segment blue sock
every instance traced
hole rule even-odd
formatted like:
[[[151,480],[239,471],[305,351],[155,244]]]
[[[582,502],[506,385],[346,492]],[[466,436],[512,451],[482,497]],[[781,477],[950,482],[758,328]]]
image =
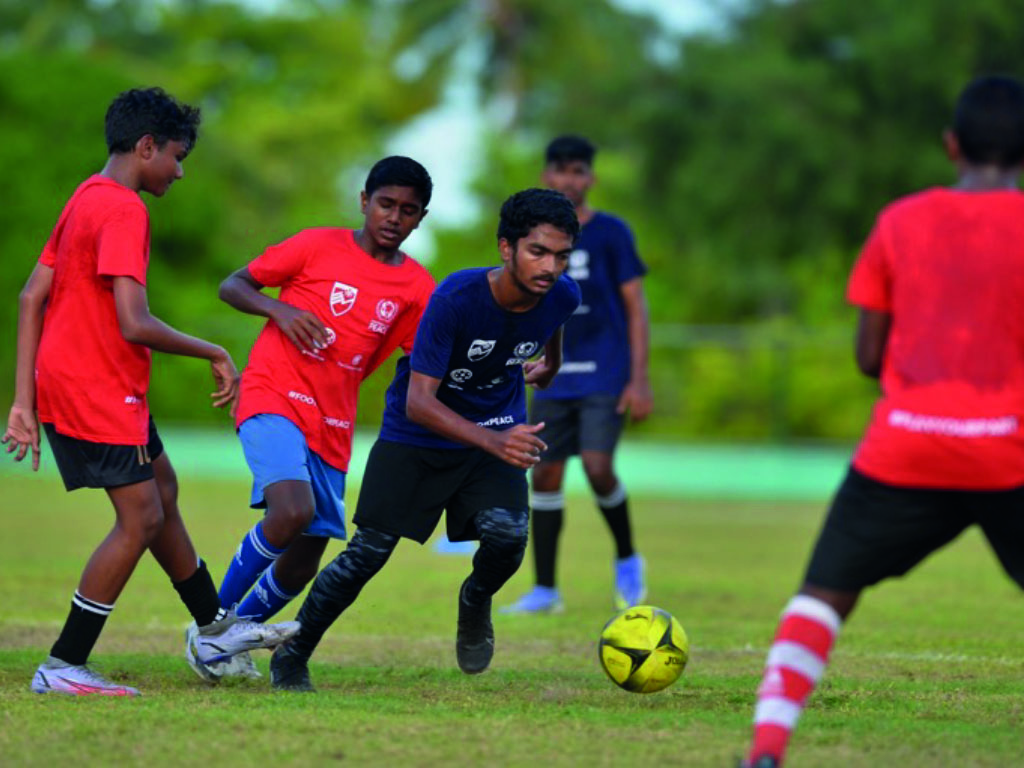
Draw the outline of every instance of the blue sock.
[[[284,551],[271,545],[264,536],[261,520],[245,536],[239,546],[226,573],[219,592],[220,605],[228,610],[241,601],[263,572],[271,566]]]
[[[290,593],[285,590],[275,581],[273,573],[275,567],[271,566],[266,569],[255,586],[250,593],[238,606],[236,610],[238,616],[244,619],[259,622],[265,622],[302,592]]]

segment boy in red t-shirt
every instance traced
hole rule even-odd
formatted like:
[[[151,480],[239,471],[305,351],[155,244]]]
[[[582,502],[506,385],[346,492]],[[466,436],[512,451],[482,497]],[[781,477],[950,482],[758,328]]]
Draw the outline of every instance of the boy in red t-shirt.
[[[980,526],[1008,575],[1024,588],[1024,317],[1024,195],[1016,188],[1024,160],[1024,84],[1010,78],[986,77],[973,81],[958,98],[953,129],[944,135],[947,153],[958,168],[958,183],[951,188],[934,188],[898,200],[883,210],[854,268],[848,287],[848,300],[861,309],[855,356],[863,374],[881,379],[882,395],[816,542],[801,590],[784,609],[758,693],[753,744],[745,765],[760,768],[778,766],[805,702],[823,673],[836,636],[864,588],[905,573],[974,523]]]
[[[267,513],[242,539],[220,589],[221,606],[249,619],[263,622],[296,597],[316,574],[329,538],[345,539],[343,495],[360,383],[398,348],[410,354],[418,324],[435,283],[427,271],[398,248],[425,217],[433,186],[425,168],[410,158],[394,156],[379,161],[370,171],[361,198],[364,221],[361,229],[309,228],[270,248],[223,281],[220,296],[238,310],[269,318],[252,349],[243,377],[237,418],[238,434],[254,478],[250,505]],[[225,664],[192,666],[210,682],[225,675],[260,676],[246,653]],[[282,288],[278,300],[261,292],[267,286]]]
[[[85,664],[115,602],[146,549],[152,551],[200,628],[192,653],[211,663],[247,649],[275,646],[298,630],[294,622],[271,627],[240,621],[221,610],[210,574],[194,550],[177,505],[177,480],[147,407],[151,349],[209,360],[217,389],[212,396],[215,407],[233,406],[238,397],[238,373],[225,349],[175,330],[148,313],[146,283],[149,252],[149,221],[141,190],[160,198],[183,175],[182,163],[196,141],[200,111],[177,102],[158,88],[122,92],[110,105],[104,122],[109,157],[104,169],[81,184],[66,205],[20,297],[15,399],[2,440],[19,462],[31,450],[33,471],[39,467],[40,446],[37,411],[67,490],[103,487],[115,508],[116,524],[90,558],[74,595],[69,616],[48,660],[39,667],[31,683],[34,692],[135,696],[137,689],[109,681]]]

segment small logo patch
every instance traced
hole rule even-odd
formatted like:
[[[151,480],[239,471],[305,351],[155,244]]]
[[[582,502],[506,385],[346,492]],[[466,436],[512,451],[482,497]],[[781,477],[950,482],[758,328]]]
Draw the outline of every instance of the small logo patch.
[[[336,317],[344,314],[351,310],[356,300],[358,293],[358,288],[339,282],[335,282],[332,288],[330,299],[330,307],[332,312]]]
[[[379,319],[386,323],[392,322],[398,313],[399,306],[396,301],[389,299],[381,299],[376,306],[376,314]]]
[[[518,344],[514,350],[514,356],[518,358],[529,358],[533,356],[539,347],[538,343],[534,341],[526,341]]]
[[[450,375],[451,379],[458,383],[463,383],[472,378],[472,372],[471,370],[463,368],[451,370]]]
[[[467,353],[467,357],[472,363],[486,358],[494,348],[497,340],[491,340],[475,339],[471,344]]]

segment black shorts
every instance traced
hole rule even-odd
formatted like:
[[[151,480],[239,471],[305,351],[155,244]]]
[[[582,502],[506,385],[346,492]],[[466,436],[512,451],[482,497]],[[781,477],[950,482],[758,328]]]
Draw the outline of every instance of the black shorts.
[[[545,428],[538,436],[548,445],[548,449],[542,456],[542,461],[562,461],[583,451],[594,451],[609,454],[613,453],[624,427],[624,415],[616,413],[619,397],[611,394],[595,394],[576,399],[548,399],[534,398],[531,407],[530,422],[534,424],[545,422]]]
[[[155,478],[151,463],[165,451],[153,420],[150,416],[148,445],[144,446],[107,444],[82,440],[60,434],[52,424],[43,424],[49,444],[67,491],[83,488],[110,488],[138,483]]]
[[[479,539],[474,519],[479,512],[494,508],[528,510],[526,471],[512,466],[484,451],[473,448],[447,450],[414,446],[391,441],[378,440],[371,449],[365,468],[353,523],[360,526],[425,543],[435,529],[443,510],[447,513],[447,534],[450,541]]]
[[[907,488],[888,485],[869,478],[851,467],[836,495],[813,551],[805,580],[811,585],[839,591],[858,591],[889,577],[902,576],[930,554],[953,540],[973,523],[979,525],[1009,576],[1024,589],[1024,488],[999,491],[977,491]]]

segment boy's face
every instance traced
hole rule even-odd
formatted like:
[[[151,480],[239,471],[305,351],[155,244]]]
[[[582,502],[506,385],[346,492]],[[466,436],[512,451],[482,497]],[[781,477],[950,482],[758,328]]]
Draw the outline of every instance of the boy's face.
[[[385,186],[377,189],[368,197],[365,191],[361,193],[361,211],[364,215],[364,230],[379,246],[386,250],[397,250],[405,239],[417,228],[427,212],[414,188],[402,186]]]
[[[555,282],[566,270],[573,244],[569,235],[550,224],[539,224],[517,242],[515,248],[505,239],[499,240],[499,248],[504,266],[519,289],[525,293],[540,296],[546,294],[553,286]]]
[[[157,197],[163,197],[173,182],[184,176],[182,164],[189,151],[188,145],[180,141],[169,140],[161,147],[149,136],[143,136],[135,147],[141,161],[141,189]]]
[[[546,165],[542,175],[543,184],[548,188],[562,193],[577,207],[583,206],[588,191],[595,181],[595,177],[591,166],[583,160],[573,160],[562,162],[553,162]]]

